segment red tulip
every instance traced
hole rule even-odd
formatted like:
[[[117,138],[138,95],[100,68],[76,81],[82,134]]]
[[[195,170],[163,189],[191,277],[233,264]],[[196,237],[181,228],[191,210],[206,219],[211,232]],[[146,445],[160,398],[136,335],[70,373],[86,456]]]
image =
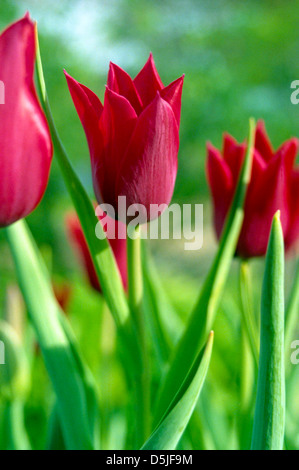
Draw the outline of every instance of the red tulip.
[[[28,14],[27,16],[8,27],[0,36],[0,79],[4,87],[5,104],[0,104],[0,208],[0,227],[5,227],[26,216],[32,212],[40,202],[47,186],[53,151],[47,122],[38,100],[34,84],[35,42],[35,27]]]
[[[82,265],[86,272],[90,285],[97,291],[101,292],[101,288],[98,279],[90,252],[79,220],[75,212],[71,212],[67,214],[65,221],[68,235],[71,243]],[[126,239],[113,238],[109,238],[109,229],[106,233],[107,238],[114,254],[121,276],[124,288],[127,289],[127,262],[126,243]],[[103,225],[107,220],[107,216],[103,214],[99,219]],[[118,232],[118,225],[122,223],[113,221],[116,225],[115,230],[116,235]],[[103,226],[105,232],[108,227]]]
[[[173,193],[178,166],[179,130],[183,76],[164,88],[156,68],[151,54],[148,61],[133,81],[126,72],[111,62],[105,95],[104,106],[93,92],[66,73],[67,81],[72,98],[85,131],[90,150],[94,189],[98,202],[112,205],[117,215],[118,196],[126,196],[126,208],[134,204],[142,204],[146,210],[143,214],[143,222],[158,217],[158,213],[150,213],[150,204],[169,204]]]
[[[294,166],[298,149],[298,140],[293,138],[283,143],[278,150],[274,151],[267,135],[263,121],[258,121],[256,132],[252,174],[245,203],[245,217],[237,248],[237,255],[247,258],[265,255],[273,216],[277,210],[281,210],[281,217],[286,247],[288,251],[299,241],[299,168]],[[246,151],[246,143],[240,145],[229,135],[225,133],[222,152],[218,150],[208,143],[207,175],[212,195],[214,207],[214,219],[217,236],[220,237],[226,216],[230,206],[235,191],[239,173]]]

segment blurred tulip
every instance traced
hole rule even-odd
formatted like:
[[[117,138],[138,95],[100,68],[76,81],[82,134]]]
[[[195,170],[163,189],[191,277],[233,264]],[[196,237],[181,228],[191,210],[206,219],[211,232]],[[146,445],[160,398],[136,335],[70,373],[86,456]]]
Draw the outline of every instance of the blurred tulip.
[[[26,216],[32,212],[40,202],[47,186],[53,151],[47,122],[38,100],[34,84],[35,42],[35,27],[28,14],[23,18],[10,26],[0,35],[0,79],[4,86],[5,103],[0,105],[0,177],[1,181],[0,190],[0,227],[5,227]]]
[[[69,212],[66,216],[65,220],[68,237],[80,261],[86,272],[90,285],[99,292],[101,292],[101,288],[98,279],[90,252],[78,217],[75,212]],[[127,288],[127,262],[126,239],[109,238],[109,230],[106,235],[115,257],[119,269],[125,291]],[[108,216],[103,214],[99,219],[103,226],[105,232],[106,228],[103,223],[107,220]],[[116,226],[116,235],[118,232],[118,226],[121,222],[112,221]]]
[[[72,290],[71,285],[65,282],[61,283],[53,282],[52,285],[54,293],[54,294],[59,305],[64,312],[65,313],[67,313],[68,308],[71,298]]]
[[[153,219],[160,215],[158,211],[150,213],[150,204],[170,204],[177,175],[181,102],[183,76],[164,88],[151,54],[148,61],[133,81],[126,72],[111,62],[105,95],[104,106],[92,91],[65,73],[72,98],[85,131],[90,151],[94,190],[98,202],[112,205],[118,217],[118,196],[126,196],[126,209],[133,204],[143,205],[142,222]]]
[[[252,173],[245,204],[245,217],[237,248],[237,254],[241,257],[247,258],[265,255],[273,217],[277,210],[281,210],[281,219],[285,240],[286,250],[290,251],[295,246],[299,239],[299,168],[294,166],[298,149],[298,140],[293,138],[283,143],[278,150],[274,151],[267,135],[263,121],[259,121],[256,130],[254,155]],[[216,232],[219,239],[235,191],[239,173],[246,151],[246,143],[239,144],[229,135],[225,133],[222,152],[218,150],[209,143],[207,145],[208,156],[207,161],[207,174],[214,205],[214,220]]]

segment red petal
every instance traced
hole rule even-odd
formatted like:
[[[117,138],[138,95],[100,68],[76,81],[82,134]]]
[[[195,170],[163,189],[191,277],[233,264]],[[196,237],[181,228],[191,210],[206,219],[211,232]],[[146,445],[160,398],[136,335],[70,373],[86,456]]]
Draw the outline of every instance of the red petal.
[[[8,27],[0,36],[0,78],[3,88],[5,104],[0,104],[0,177],[1,181],[0,190],[0,227],[7,226],[32,212],[41,200],[47,186],[53,151],[47,122],[37,98],[33,79],[35,58],[35,37],[34,24],[27,14],[25,17]]]
[[[178,161],[177,158],[179,143],[178,127],[175,118],[174,114],[170,106],[158,93],[155,99],[143,112],[138,119],[133,135],[121,167],[119,173],[119,177],[117,185],[117,195],[126,196],[127,207],[134,204],[143,204],[147,212],[147,220],[150,220],[150,204],[169,204],[172,196],[176,178]],[[155,218],[158,214],[152,214],[151,218]]]
[[[246,144],[238,144],[234,138],[228,134],[224,134],[223,141],[223,157],[225,161],[228,165],[231,171],[234,182],[237,183],[242,164],[245,157],[246,148]]]
[[[172,108],[175,115],[178,126],[180,125],[181,107],[181,103],[182,91],[184,79],[184,74],[183,76],[174,81],[168,85],[168,86],[161,90],[161,96],[164,100],[168,102]]]
[[[127,99],[107,88],[105,93],[104,110],[102,115],[100,124],[103,136],[105,149],[103,162],[99,162],[104,166],[95,165],[94,170],[94,185],[100,185],[102,197],[98,202],[103,202],[111,204],[116,208],[117,200],[115,189],[117,174],[132,135],[137,120],[137,116],[135,111]]]
[[[286,242],[286,250],[289,251],[294,248],[298,248],[299,238],[299,169],[295,169],[292,174],[289,181],[290,197],[290,211],[291,215],[290,222],[285,242]]]
[[[152,53],[151,53],[148,60],[145,65],[133,81],[136,88],[142,101],[144,108],[153,101],[156,95],[157,91],[161,91],[164,87],[156,69],[153,58]]]
[[[142,112],[142,102],[136,89],[133,81],[129,75],[120,67],[110,62],[107,84],[108,88],[118,94],[123,96],[128,99],[138,115]]]
[[[295,163],[298,151],[298,144],[299,142],[297,138],[292,138],[281,145],[281,147],[277,150],[276,154],[276,158],[280,158],[280,157],[285,161],[286,169],[287,172],[291,172]]]
[[[259,120],[257,124],[256,130],[255,141],[255,147],[266,162],[270,160],[272,157],[274,153],[272,145],[266,132],[264,121],[260,120]]]
[[[286,169],[286,160],[280,155],[272,159],[264,171],[260,173],[259,177],[253,174],[249,188],[248,194],[245,205],[245,217],[239,241],[238,250],[238,254],[245,257],[264,256],[266,252],[273,216],[277,210],[281,210],[281,219],[284,235],[287,231],[290,219],[290,215],[288,193],[288,181]]]
[[[214,205],[214,219],[217,236],[220,237],[227,213],[231,203],[233,194],[233,180],[231,170],[223,158],[218,150],[209,143],[207,145],[207,150],[208,154],[206,167],[208,183],[209,183]]]
[[[103,111],[103,107],[97,96],[89,89],[77,81],[65,71],[64,71],[72,98],[79,117],[84,129],[88,143],[92,163],[99,159],[103,150],[103,142],[101,133],[99,127],[99,121]]]

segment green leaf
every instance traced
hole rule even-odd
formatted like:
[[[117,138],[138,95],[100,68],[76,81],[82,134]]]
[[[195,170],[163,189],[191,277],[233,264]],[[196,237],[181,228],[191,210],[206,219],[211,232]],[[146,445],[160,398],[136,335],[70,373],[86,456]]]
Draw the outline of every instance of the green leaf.
[[[195,407],[207,374],[211,357],[213,344],[213,332],[211,332],[204,352],[199,355],[166,413],[161,422],[148,440],[141,449],[144,450],[174,450],[176,447],[191,417]]]
[[[250,180],[254,142],[255,124],[251,118],[250,123],[247,153],[242,167],[238,183],[233,201],[223,232],[216,257],[204,284],[197,302],[188,324],[177,347],[167,375],[159,398],[156,415],[158,421],[166,409],[169,402],[173,397],[177,391],[179,386],[205,342],[208,334],[212,328],[221,296],[228,274],[229,270],[236,248],[244,216],[244,212],[243,207],[248,184]]]
[[[261,311],[261,325],[259,366],[257,394],[251,450],[282,450],[284,440],[285,418],[285,383],[284,360],[284,243],[279,211],[274,217],[268,247],[262,292]]]
[[[24,425],[24,405],[22,401],[16,400],[5,402],[4,413],[4,421],[3,426],[5,446],[5,450],[31,450],[29,439]]]
[[[252,284],[251,274],[250,267],[248,261],[242,261],[240,264],[240,286],[241,308],[242,318],[245,329],[251,350],[253,356],[257,366],[259,353],[258,346],[258,328],[255,322],[253,299]]]
[[[88,418],[88,410],[87,399],[81,373],[78,369],[78,358],[74,358],[73,349],[61,324],[60,315],[60,309],[54,296],[48,274],[32,237],[24,221],[20,221],[5,229],[15,264],[20,287],[45,360],[46,366],[56,394],[61,422],[65,439],[68,449],[92,449],[93,446]]]

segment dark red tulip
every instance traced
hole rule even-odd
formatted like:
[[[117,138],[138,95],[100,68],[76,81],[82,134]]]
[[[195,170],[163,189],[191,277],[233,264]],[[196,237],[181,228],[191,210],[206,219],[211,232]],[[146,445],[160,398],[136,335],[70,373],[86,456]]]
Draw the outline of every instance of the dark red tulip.
[[[5,103],[0,105],[0,227],[5,227],[26,216],[32,212],[40,202],[47,186],[53,151],[47,122],[37,97],[34,82],[35,46],[35,27],[28,14],[25,17],[8,27],[0,36],[0,79],[4,87],[4,93]]]
[[[68,236],[73,247],[87,275],[90,285],[97,291],[101,292],[101,288],[98,279],[90,252],[79,220],[77,215],[74,211],[67,214],[65,221]],[[109,228],[106,235],[115,257],[119,269],[125,291],[127,288],[127,262],[126,239],[113,238],[109,238]],[[103,214],[99,219],[103,225],[107,220],[108,216]],[[118,225],[122,223],[113,221],[116,226],[115,231],[116,235],[118,232]],[[103,227],[106,232],[107,227],[103,226]]]
[[[294,166],[298,149],[298,139],[293,138],[283,143],[277,151],[274,150],[267,135],[263,121],[259,121],[256,130],[252,174],[245,203],[245,217],[237,248],[237,255],[247,258],[265,255],[273,216],[277,210],[281,210],[281,219],[285,240],[286,250],[290,251],[299,242],[299,168]],[[226,216],[230,206],[235,191],[239,173],[246,151],[246,143],[238,144],[233,137],[225,133],[221,152],[208,142],[207,174],[214,205],[214,219],[217,236],[220,237]]]
[[[164,88],[156,68],[151,54],[148,61],[133,81],[124,70],[114,64],[110,64],[104,102],[104,107],[93,92],[66,73],[67,81],[72,98],[85,131],[90,150],[94,189],[98,203],[111,204],[118,215],[118,196],[126,196],[126,207],[135,204],[142,204],[147,212],[143,214],[143,222],[158,217],[158,213],[150,215],[150,204],[169,204],[173,194],[178,164],[179,132],[183,76]]]

